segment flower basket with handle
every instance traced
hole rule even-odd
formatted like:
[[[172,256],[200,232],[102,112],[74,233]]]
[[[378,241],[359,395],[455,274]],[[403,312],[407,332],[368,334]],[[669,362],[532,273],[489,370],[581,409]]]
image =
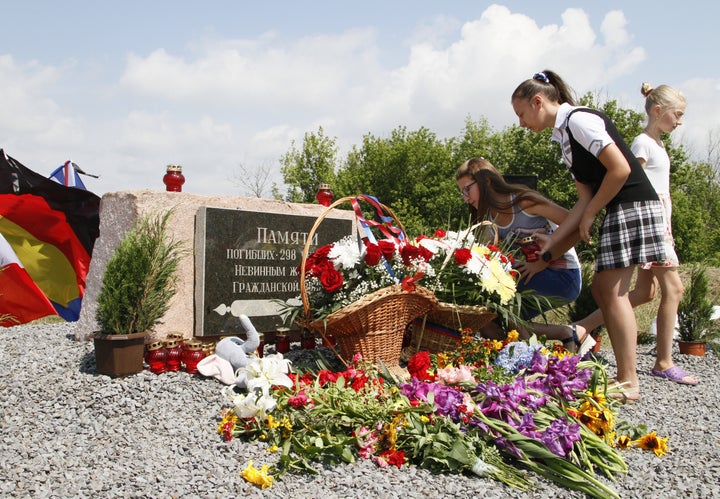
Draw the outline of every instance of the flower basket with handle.
[[[511,261],[499,251],[497,229],[493,230],[493,243],[486,246],[475,242],[474,231],[496,226],[488,220],[474,225],[462,232],[451,235],[443,233],[440,238],[429,238],[421,239],[420,243],[428,245],[436,255],[429,261],[437,266],[435,283],[430,286],[441,300],[438,307],[428,312],[424,317],[414,320],[409,327],[411,352],[416,352],[422,350],[437,353],[456,349],[461,338],[461,330],[466,329],[477,332],[498,315],[492,308],[477,302],[491,296],[493,303],[501,304],[503,300],[510,300],[515,293],[515,282],[510,273]],[[470,282],[480,290],[483,282],[499,282],[498,275],[506,280],[507,293],[504,298],[495,292],[457,292],[451,283],[457,283],[463,280]],[[462,250],[468,256],[462,257]]]
[[[382,363],[392,372],[398,373],[403,337],[409,323],[414,319],[421,316],[436,306],[437,300],[432,292],[416,283],[422,276],[422,272],[415,268],[416,272],[402,275],[400,271],[414,268],[407,258],[403,264],[400,254],[408,243],[402,225],[393,211],[370,196],[361,195],[353,197],[344,197],[334,202],[318,217],[310,231],[303,251],[300,269],[300,292],[303,309],[303,317],[297,320],[300,326],[316,331],[329,344],[328,335],[332,335],[339,349],[338,355],[345,363],[356,354],[373,363]],[[364,233],[362,239],[365,246],[359,255],[363,276],[343,289],[353,288],[356,298],[344,306],[326,315],[318,314],[317,305],[312,303],[308,286],[308,275],[318,274],[322,265],[317,265],[319,252],[325,254],[328,250],[320,248],[310,256],[310,246],[314,235],[323,220],[336,206],[348,202],[352,203],[360,228]],[[369,220],[363,216],[359,201],[369,203],[376,213],[375,219]],[[374,290],[368,281],[388,283]],[[377,259],[370,257],[379,251],[381,245],[383,249],[383,255]],[[382,240],[376,243],[373,231],[382,234]],[[321,276],[315,280],[327,285],[328,280]],[[359,274],[354,268],[348,275]],[[327,267],[327,262],[323,259],[321,263]],[[333,273],[336,269],[330,267],[329,272]],[[371,292],[363,293],[366,288]]]

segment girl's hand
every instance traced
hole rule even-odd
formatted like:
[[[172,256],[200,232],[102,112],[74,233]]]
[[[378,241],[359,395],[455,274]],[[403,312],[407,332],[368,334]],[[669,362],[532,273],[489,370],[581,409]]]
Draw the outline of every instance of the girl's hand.
[[[590,212],[586,211],[581,218],[580,222],[578,226],[578,232],[581,239],[587,243],[591,245],[591,233],[590,235],[595,218],[595,214]]]
[[[541,249],[536,252],[539,256],[551,246],[553,242],[552,236],[543,232],[535,232],[536,241]]]
[[[544,270],[548,267],[548,263],[541,260],[533,262],[516,262],[514,267],[518,272],[520,276],[520,280],[524,280],[523,283],[528,284],[535,275]]]

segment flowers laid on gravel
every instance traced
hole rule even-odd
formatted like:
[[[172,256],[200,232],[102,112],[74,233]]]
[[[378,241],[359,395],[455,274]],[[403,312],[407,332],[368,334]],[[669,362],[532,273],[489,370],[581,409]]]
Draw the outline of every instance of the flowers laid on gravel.
[[[293,372],[287,360],[278,354],[252,361],[247,374],[263,380],[247,393],[238,393],[234,387],[224,389],[228,404],[217,430],[225,439],[240,438],[265,441],[269,452],[278,454],[272,465],[262,465],[259,470],[249,462],[243,472],[245,479],[264,488],[288,471],[316,472],[314,462],[333,464],[371,458],[379,467],[415,465],[438,472],[474,474],[498,480],[518,489],[531,489],[534,483],[531,471],[563,485],[597,497],[617,497],[617,493],[597,476],[611,478],[628,470],[620,451],[629,446],[651,450],[659,457],[667,451],[667,440],[646,432],[642,425],[633,426],[618,420],[603,367],[559,349],[550,350],[535,339],[520,342],[512,331],[505,342],[473,340],[468,330],[458,351],[435,354],[420,351],[408,362],[409,380],[398,380],[380,367],[368,364],[358,355],[345,371]]]

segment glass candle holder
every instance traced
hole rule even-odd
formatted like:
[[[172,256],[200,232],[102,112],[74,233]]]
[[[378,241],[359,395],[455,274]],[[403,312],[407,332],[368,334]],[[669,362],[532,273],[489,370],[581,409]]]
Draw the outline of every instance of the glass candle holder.
[[[179,371],[181,367],[181,349],[178,340],[167,340],[165,343],[165,349],[167,350],[167,354],[166,363],[168,371]]]
[[[528,236],[523,238],[520,242],[521,246],[521,251],[525,257],[527,262],[535,262],[540,258],[536,252],[540,250],[540,248],[534,236]]]
[[[316,194],[316,198],[319,204],[326,206],[330,206],[334,197],[334,194],[330,187],[330,185],[326,183],[322,183],[324,184],[320,184],[319,188]]]
[[[185,371],[190,374],[194,374],[198,373],[197,364],[205,357],[205,353],[202,348],[202,343],[198,340],[193,339],[185,341],[181,356],[181,360],[185,367]]]
[[[263,333],[259,333],[259,345],[257,349],[257,354],[261,359],[264,355],[264,351],[265,343],[264,335]]]
[[[182,173],[182,166],[178,165],[168,165],[166,169],[166,173],[163,178],[163,182],[166,186],[166,191],[175,192],[182,192],[182,186],[185,182],[185,178]]]
[[[145,362],[149,365],[149,370],[155,374],[159,374],[164,373],[167,369],[166,364],[167,352],[162,341],[155,341],[148,345],[145,355]]]
[[[310,350],[314,349],[316,345],[316,341],[315,337],[311,331],[305,330],[302,335],[301,340],[301,347],[305,349]]]
[[[290,351],[290,341],[289,336],[285,333],[277,333],[275,339],[276,353],[286,353]]]

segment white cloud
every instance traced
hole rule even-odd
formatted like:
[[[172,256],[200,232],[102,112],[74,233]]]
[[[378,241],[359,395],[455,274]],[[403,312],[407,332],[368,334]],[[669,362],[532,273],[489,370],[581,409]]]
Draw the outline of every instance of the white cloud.
[[[365,28],[285,39],[280,32],[268,31],[252,39],[189,39],[181,50],[150,46],[145,54],[129,53],[115,82],[100,81],[97,61],[92,61],[93,93],[70,99],[77,83],[73,72],[83,61],[55,67],[34,62],[17,62],[11,55],[0,56],[0,86],[5,94],[4,113],[0,114],[0,139],[11,155],[40,172],[48,172],[69,156],[88,171],[102,174],[102,180],[87,183],[96,192],[144,188],[163,189],[161,179],[167,163],[183,164],[187,180],[185,191],[207,194],[238,194],[238,188],[226,182],[239,163],[247,169],[276,167],[272,180],[280,182],[278,158],[289,149],[292,140],[301,145],[304,134],[322,128],[344,148],[360,143],[365,133],[383,137],[402,124],[412,130],[424,125],[440,137],[458,136],[468,115],[474,119],[485,117],[497,130],[516,122],[508,99],[516,85],[539,70],[551,67],[564,77],[579,94],[615,87],[606,97],[618,99],[632,81],[629,105],[641,109],[634,71],[646,58],[645,50],[635,40],[622,11],[607,12],[599,28],[594,28],[586,12],[576,8],[564,10],[556,23],[539,24],[534,18],[496,4],[487,8],[479,18],[464,23],[448,17],[424,20],[414,33],[403,37],[408,45],[407,59],[387,68],[380,62],[383,51],[376,30]],[[689,96],[688,113],[682,137],[702,142],[720,112],[717,80],[689,80],[677,84]],[[118,74],[117,66],[104,71]]]

